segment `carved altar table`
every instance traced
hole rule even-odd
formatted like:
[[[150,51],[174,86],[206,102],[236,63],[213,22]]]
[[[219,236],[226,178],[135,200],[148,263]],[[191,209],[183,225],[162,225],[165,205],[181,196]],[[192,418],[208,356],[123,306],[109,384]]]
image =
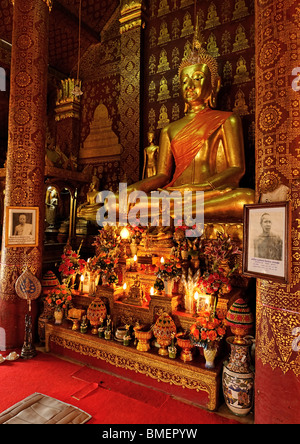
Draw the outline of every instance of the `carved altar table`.
[[[110,364],[113,366],[140,373],[160,382],[166,383],[199,392],[206,392],[208,400],[204,406],[211,411],[215,410],[219,407],[220,386],[221,382],[222,362],[217,362],[215,369],[209,370],[205,368],[205,359],[198,355],[192,362],[185,363],[178,358],[174,359],[163,357],[158,355],[157,350],[152,349],[148,352],[142,352],[137,350],[133,345],[126,347],[113,340],[109,340],[101,339],[96,336],[89,333],[85,334],[73,331],[70,324],[66,322],[62,325],[55,325],[51,322],[45,323],[45,344],[46,352],[50,352],[56,345],[63,349],[63,352],[72,351],[79,355],[81,362],[86,357],[92,357]]]

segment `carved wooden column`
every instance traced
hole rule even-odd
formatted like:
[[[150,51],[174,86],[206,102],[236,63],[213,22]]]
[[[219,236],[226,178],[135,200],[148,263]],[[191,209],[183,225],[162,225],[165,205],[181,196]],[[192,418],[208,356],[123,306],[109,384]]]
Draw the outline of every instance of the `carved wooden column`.
[[[292,251],[289,259],[292,267],[291,280],[287,286],[264,280],[258,280],[257,289],[257,312],[255,422],[261,424],[299,423],[300,399],[299,395],[300,371],[300,258],[299,250],[300,244],[300,85],[294,69],[299,66],[300,56],[299,33],[299,0],[278,1],[274,0],[256,0],[256,163],[257,197],[262,194],[276,190],[281,184],[289,190],[288,196],[292,207]]]
[[[120,142],[123,148],[121,156],[121,177],[127,176],[128,183],[134,183],[140,179],[139,171],[140,167],[140,137],[141,109],[140,105],[141,89],[141,59],[143,18],[144,10],[142,0],[131,1],[125,0],[121,0],[121,17],[120,21],[121,25],[120,29],[121,35],[121,64],[120,68],[121,80],[120,103],[119,108],[121,122],[120,123]]]
[[[56,122],[56,144],[69,159],[71,166],[75,167],[77,165],[80,145],[80,96],[73,94],[76,81],[69,78],[61,81],[61,87],[59,91],[55,110],[56,114],[55,118]]]
[[[24,338],[24,324],[27,305],[16,296],[15,289],[15,282],[26,265],[36,276],[40,277],[42,265],[42,253],[44,225],[44,189],[46,116],[47,94],[48,50],[49,16],[52,0],[14,0],[11,67],[11,77],[9,115],[9,127],[5,195],[5,206],[28,207],[39,207],[39,235],[37,247],[25,248],[6,248],[5,243],[5,236],[8,220],[4,218],[0,276],[1,287],[0,292],[0,325],[2,333],[4,328],[6,338],[6,348],[12,348],[22,345]]]

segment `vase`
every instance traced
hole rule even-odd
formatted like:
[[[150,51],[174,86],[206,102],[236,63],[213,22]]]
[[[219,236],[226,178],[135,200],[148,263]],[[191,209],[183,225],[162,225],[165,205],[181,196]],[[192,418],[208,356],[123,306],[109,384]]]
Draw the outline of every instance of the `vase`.
[[[164,280],[164,287],[166,295],[171,295],[173,290],[174,284],[174,280],[172,279],[167,279],[169,280]]]
[[[54,314],[55,324],[57,325],[61,325],[63,321],[63,310],[61,309],[56,309],[54,310]]]
[[[210,369],[214,369],[215,367],[215,359],[218,351],[216,347],[209,347],[206,349],[204,349],[204,357],[206,362],[205,364],[205,368]]]
[[[223,393],[227,407],[237,416],[246,416],[251,410],[253,405],[254,389],[254,371],[250,361],[250,355],[249,350],[252,345],[252,341],[242,345],[234,343],[234,337],[231,337],[226,340],[230,345],[231,351],[229,361],[224,362],[222,379]]]

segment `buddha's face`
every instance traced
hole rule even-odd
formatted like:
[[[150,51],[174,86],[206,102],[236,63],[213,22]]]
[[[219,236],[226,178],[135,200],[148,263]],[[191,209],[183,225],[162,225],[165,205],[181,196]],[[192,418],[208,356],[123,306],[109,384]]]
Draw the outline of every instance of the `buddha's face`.
[[[206,64],[197,64],[191,66],[185,67],[181,72],[180,79],[181,87],[181,91],[183,98],[185,102],[191,105],[197,105],[206,103],[212,92],[211,75],[209,68]]]

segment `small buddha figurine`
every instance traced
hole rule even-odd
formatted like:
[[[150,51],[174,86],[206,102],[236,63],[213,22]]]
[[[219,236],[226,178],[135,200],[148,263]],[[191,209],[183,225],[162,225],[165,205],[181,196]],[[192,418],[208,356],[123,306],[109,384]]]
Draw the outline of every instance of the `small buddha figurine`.
[[[151,132],[148,132],[148,140],[149,146],[144,149],[144,161],[142,178],[152,177],[152,176],[156,175],[157,171],[157,160],[158,156],[159,146],[155,145],[154,142],[154,132],[149,131]]]
[[[91,181],[86,197],[86,202],[85,202],[78,207],[77,212],[77,217],[81,217],[89,219],[88,215],[93,212],[93,211],[98,205],[96,202],[96,198],[99,192],[100,181],[99,180],[97,176],[93,175]]]

